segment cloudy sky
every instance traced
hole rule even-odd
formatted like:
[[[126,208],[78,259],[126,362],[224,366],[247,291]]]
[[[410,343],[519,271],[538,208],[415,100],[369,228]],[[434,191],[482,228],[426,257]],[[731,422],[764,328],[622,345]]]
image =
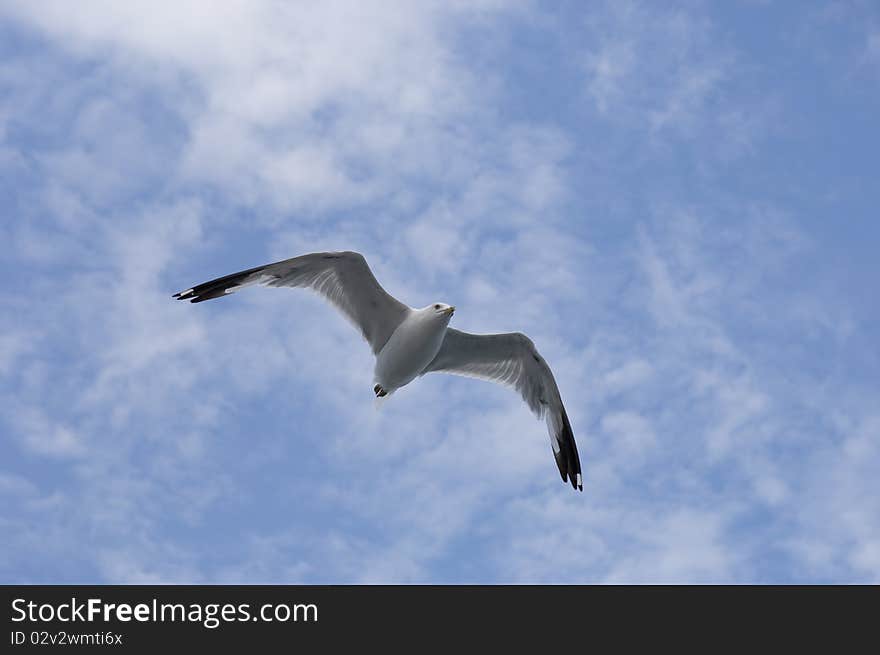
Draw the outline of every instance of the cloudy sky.
[[[879,582],[880,578],[880,357],[878,349],[880,86],[880,11],[874,2],[428,2],[81,2],[0,2],[0,264],[0,582],[12,583]],[[452,325],[471,331],[523,331],[530,335],[555,371],[577,438],[584,470],[583,494],[559,480],[544,426],[510,390],[463,378],[429,375],[374,409],[370,350],[333,310],[307,291],[257,289],[199,306],[173,302],[170,294],[219,275],[312,251],[362,251],[387,290],[412,306],[443,300],[459,307]]]

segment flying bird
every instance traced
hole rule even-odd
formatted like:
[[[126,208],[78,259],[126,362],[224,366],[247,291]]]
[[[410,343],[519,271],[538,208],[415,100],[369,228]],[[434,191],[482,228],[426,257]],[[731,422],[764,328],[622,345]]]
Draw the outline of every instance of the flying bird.
[[[412,308],[388,294],[376,280],[363,256],[355,252],[328,252],[308,254],[227,275],[174,294],[174,298],[197,303],[224,296],[251,285],[310,288],[323,296],[339,309],[359,330],[376,357],[373,392],[382,399],[428,372],[441,372],[479,378],[513,387],[537,417],[546,419],[553,453],[563,482],[569,482],[575,489],[582,490],[582,475],[575,439],[551,369],[527,336],[521,333],[473,334],[448,327],[456,307],[438,301],[419,309]]]

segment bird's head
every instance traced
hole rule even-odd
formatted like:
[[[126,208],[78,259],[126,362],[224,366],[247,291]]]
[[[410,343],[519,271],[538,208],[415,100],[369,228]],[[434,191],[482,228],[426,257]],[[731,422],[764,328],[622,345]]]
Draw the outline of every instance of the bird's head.
[[[448,321],[452,316],[456,308],[447,304],[438,302],[428,306],[423,310],[430,314]]]

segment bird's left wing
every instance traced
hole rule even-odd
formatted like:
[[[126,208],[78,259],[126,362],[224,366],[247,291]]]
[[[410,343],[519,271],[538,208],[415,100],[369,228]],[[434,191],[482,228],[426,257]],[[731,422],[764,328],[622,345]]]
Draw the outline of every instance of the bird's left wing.
[[[552,372],[529,338],[520,333],[478,335],[448,328],[442,346],[432,362],[422,372],[442,372],[474,377],[503,384],[515,388],[537,417],[546,419],[554,455],[562,480],[569,481],[574,488],[582,490],[582,475],[575,439]]]
[[[407,306],[386,292],[377,281],[362,255],[355,252],[325,252],[309,254],[223,276],[173,295],[177,299],[196,303],[220,297],[254,284],[276,287],[307,287],[321,294],[341,311],[360,331],[375,355],[379,352],[410,310]]]

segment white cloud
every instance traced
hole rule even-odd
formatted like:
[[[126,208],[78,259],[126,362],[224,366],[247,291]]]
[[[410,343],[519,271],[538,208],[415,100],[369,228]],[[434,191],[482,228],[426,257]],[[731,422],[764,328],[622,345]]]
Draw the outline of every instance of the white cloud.
[[[627,167],[657,153],[680,159],[683,153],[673,145],[684,143],[698,147],[690,155],[704,172],[717,164],[726,165],[732,160],[754,152],[756,143],[771,130],[787,129],[780,126],[780,110],[775,93],[756,89],[755,81],[760,65],[734,47],[735,39],[728,38],[730,26],[712,20],[707,7],[698,4],[671,9],[658,7],[651,2],[629,1],[601,3],[586,15],[582,25],[584,48],[580,58],[584,79],[584,101],[603,122],[618,126],[622,132],[637,140],[639,149],[625,148],[620,166]]]
[[[733,579],[735,561],[724,535],[725,527],[723,518],[716,513],[685,509],[671,512],[643,527],[647,548],[631,558],[625,557],[618,561],[606,581],[617,583],[671,583],[682,581],[693,583],[721,582]]]
[[[602,430],[607,434],[607,438],[613,441],[616,448],[620,449],[626,458],[631,459],[649,457],[652,449],[656,446],[656,438],[652,426],[645,418],[634,412],[615,412],[604,415],[601,421]]]
[[[85,450],[81,436],[68,426],[55,421],[37,408],[24,406],[13,406],[12,413],[8,413],[4,418],[12,424],[24,447],[33,453],[55,457],[65,457],[80,456],[84,454]]]
[[[713,25],[696,12],[681,10],[660,12],[649,4],[636,2],[618,2],[607,4],[585,23],[589,43],[585,63],[588,76],[588,91],[600,113],[628,120],[647,119],[647,124],[653,132],[668,129],[687,134],[693,131],[695,122],[703,119],[702,114],[714,94],[727,75],[730,60],[712,39]]]
[[[652,366],[644,360],[636,359],[625,363],[604,374],[602,381],[602,387],[611,392],[626,390],[646,381],[650,378],[654,371]]]
[[[178,169],[181,181],[216,183],[243,205],[264,204],[268,199],[276,209],[312,213],[330,207],[349,206],[393,192],[392,182],[407,177],[455,175],[461,163],[453,153],[463,146],[457,124],[472,119],[480,104],[477,84],[444,40],[447,30],[491,8],[438,3],[391,2],[373,7],[344,1],[305,6],[294,4],[228,2],[220,12],[212,2],[190,2],[185,9],[134,2],[121,7],[100,2],[83,3],[73,18],[64,2],[39,5],[6,6],[6,12],[40,29],[78,55],[105,57],[117,75],[135,76],[162,89],[172,110],[187,124],[188,141],[179,160],[160,163]],[[118,168],[91,170],[86,152],[74,150],[53,154],[53,166],[92,178],[90,185],[125,184]],[[103,133],[97,146],[149,155],[157,149],[138,147],[124,139],[137,138],[137,124]],[[100,101],[81,114],[80,126],[95,125],[105,130],[128,117]],[[99,114],[112,110],[110,126]]]

